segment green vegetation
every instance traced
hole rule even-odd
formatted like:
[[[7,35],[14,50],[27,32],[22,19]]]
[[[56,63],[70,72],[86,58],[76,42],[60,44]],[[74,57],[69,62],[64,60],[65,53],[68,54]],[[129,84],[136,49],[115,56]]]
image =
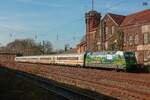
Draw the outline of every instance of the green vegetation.
[[[118,32],[117,30],[117,32],[113,34],[112,38],[110,38],[110,40],[108,41],[110,41],[108,45],[109,45],[108,48],[108,50],[112,51],[123,50],[123,44],[124,40],[123,42],[124,37],[123,33],[124,34],[123,32],[119,30]]]

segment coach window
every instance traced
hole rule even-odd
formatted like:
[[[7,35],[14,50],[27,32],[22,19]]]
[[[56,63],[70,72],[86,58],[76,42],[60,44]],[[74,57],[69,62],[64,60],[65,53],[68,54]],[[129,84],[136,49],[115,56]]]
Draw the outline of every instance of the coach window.
[[[145,33],[144,36],[144,44],[147,44],[148,42],[148,33]]]

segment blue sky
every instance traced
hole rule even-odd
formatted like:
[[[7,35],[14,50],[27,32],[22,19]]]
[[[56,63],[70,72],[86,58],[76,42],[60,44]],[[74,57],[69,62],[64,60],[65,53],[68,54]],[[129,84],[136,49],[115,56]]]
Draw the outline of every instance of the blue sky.
[[[31,38],[35,39],[35,35],[37,35],[37,37],[36,41],[39,42],[44,40],[48,40],[52,42],[54,48],[64,48],[64,44],[70,44],[70,46],[74,47],[78,43],[85,33],[85,23],[84,14],[91,9],[91,0],[0,0],[0,41],[1,45],[6,45],[7,43],[12,41],[16,39]],[[126,15],[132,13],[146,9],[150,9],[150,0],[95,0],[95,3],[94,8],[103,15],[109,12]],[[147,1],[149,5],[145,6],[141,6],[143,1]],[[12,34],[12,37],[10,37],[10,34]]]

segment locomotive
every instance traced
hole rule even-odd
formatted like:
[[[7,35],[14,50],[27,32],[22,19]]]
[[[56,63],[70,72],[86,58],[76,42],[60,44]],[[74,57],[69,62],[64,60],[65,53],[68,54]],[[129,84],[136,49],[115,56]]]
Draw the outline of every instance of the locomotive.
[[[125,70],[131,67],[132,67],[136,66],[137,62],[136,59],[135,54],[134,52],[116,51],[106,51],[104,52],[90,52],[79,54],[58,54],[38,56],[28,56],[16,57],[15,60],[17,62],[33,63],[50,64],[63,65],[72,66],[76,66],[84,67],[89,68],[87,67],[98,68],[115,69],[121,69]]]

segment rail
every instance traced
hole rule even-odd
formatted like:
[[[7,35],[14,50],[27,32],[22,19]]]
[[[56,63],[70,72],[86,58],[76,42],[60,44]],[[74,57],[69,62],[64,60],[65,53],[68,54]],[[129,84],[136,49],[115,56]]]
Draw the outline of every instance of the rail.
[[[13,70],[8,68],[4,68],[8,71],[10,70],[14,72],[16,75],[17,76],[32,82],[33,83],[38,86],[44,89],[46,89],[46,90],[61,96],[68,100],[101,100],[99,99],[103,100],[103,99],[105,100],[107,97],[107,100],[117,100],[111,97],[106,96],[101,94],[102,95],[92,93],[92,91],[83,90],[79,89],[75,90],[74,88],[71,88],[71,86],[66,86],[63,84],[57,82],[53,80],[49,80],[45,78],[31,74],[24,72],[18,71],[13,69]]]

